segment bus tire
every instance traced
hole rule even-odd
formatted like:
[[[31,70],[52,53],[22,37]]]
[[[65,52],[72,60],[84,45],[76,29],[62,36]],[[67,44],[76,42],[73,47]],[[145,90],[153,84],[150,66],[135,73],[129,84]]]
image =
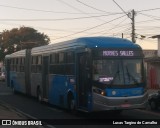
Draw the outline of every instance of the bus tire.
[[[38,102],[40,102],[41,104],[42,100],[42,94],[39,88],[37,90],[37,98]]]
[[[157,108],[157,103],[156,105],[155,101],[152,100],[150,103],[150,106],[152,110],[156,110]]]

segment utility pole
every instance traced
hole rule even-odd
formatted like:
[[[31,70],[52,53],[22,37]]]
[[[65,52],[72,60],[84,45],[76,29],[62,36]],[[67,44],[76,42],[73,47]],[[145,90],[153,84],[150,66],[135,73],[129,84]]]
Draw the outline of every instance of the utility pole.
[[[132,33],[131,34],[132,38],[132,42],[135,43],[136,43],[135,36],[135,13],[134,9],[131,11],[132,12],[127,14],[119,4],[114,0],[113,1],[123,12],[125,14],[131,19],[132,23]],[[123,37],[123,36],[122,35],[122,37]]]
[[[131,19],[132,23],[132,34],[131,32],[132,38],[132,42],[135,43],[136,43],[135,36],[135,13],[134,9],[131,11],[132,12],[127,14],[121,6],[114,0],[113,1],[123,12],[125,14]],[[123,36],[122,35],[122,37],[123,37]]]
[[[131,16],[132,24],[132,34],[131,32],[132,38],[132,42],[135,43],[136,43],[135,36],[135,13],[134,8],[131,12]]]

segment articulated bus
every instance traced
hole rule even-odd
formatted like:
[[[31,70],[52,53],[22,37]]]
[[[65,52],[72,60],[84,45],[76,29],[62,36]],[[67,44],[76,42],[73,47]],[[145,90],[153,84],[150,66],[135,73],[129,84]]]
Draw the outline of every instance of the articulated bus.
[[[21,50],[6,56],[5,58],[7,85],[11,87],[14,91],[23,93],[30,96],[36,97],[40,101],[45,101],[51,104],[64,108],[71,110],[79,110],[87,112],[102,111],[111,110],[120,111],[128,109],[145,108],[146,106],[148,94],[147,92],[144,65],[143,58],[144,58],[142,50],[140,46],[128,40],[119,38],[107,37],[84,37],[80,38],[63,42],[34,48],[30,49]]]

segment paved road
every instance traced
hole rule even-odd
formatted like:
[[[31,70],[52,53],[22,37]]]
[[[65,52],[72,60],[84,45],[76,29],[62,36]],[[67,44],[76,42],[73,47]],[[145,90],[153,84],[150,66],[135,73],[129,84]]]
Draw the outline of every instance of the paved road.
[[[61,123],[63,124],[68,122],[69,120],[69,125],[65,125],[65,127],[75,127],[75,124],[78,128],[80,124],[85,124],[82,126],[86,128],[95,127],[103,127],[107,128],[114,127],[135,127],[135,125],[124,125],[124,120],[130,119],[131,121],[135,121],[135,119],[139,119],[137,120],[142,121],[145,119],[152,119],[148,121],[156,121],[156,119],[160,119],[160,115],[159,111],[154,111],[156,112],[145,110],[128,110],[124,111],[121,115],[115,115],[111,113],[107,112],[95,113],[87,114],[81,113],[80,112],[78,116],[73,115],[62,109],[58,108],[54,106],[51,106],[47,104],[42,104],[38,103],[35,99],[21,95],[14,95],[9,87],[7,89],[4,83],[0,83],[0,102],[3,102],[15,108],[19,111],[28,116],[28,118],[33,118],[43,120],[52,124],[54,124],[54,127],[64,127],[64,125],[59,125]],[[146,128],[159,128],[160,126],[156,125],[145,125]],[[106,125],[107,123],[112,124],[114,120],[114,122],[119,122],[119,123],[123,122],[123,125]],[[144,127],[144,125],[136,125],[136,128],[139,127]],[[76,121],[77,121],[79,125],[77,125]],[[90,124],[95,124],[93,125]]]

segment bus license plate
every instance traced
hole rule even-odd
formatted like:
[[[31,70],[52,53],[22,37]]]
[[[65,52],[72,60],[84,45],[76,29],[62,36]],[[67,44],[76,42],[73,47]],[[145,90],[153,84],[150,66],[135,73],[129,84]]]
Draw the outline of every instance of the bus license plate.
[[[121,107],[130,107],[130,104],[122,104]]]

